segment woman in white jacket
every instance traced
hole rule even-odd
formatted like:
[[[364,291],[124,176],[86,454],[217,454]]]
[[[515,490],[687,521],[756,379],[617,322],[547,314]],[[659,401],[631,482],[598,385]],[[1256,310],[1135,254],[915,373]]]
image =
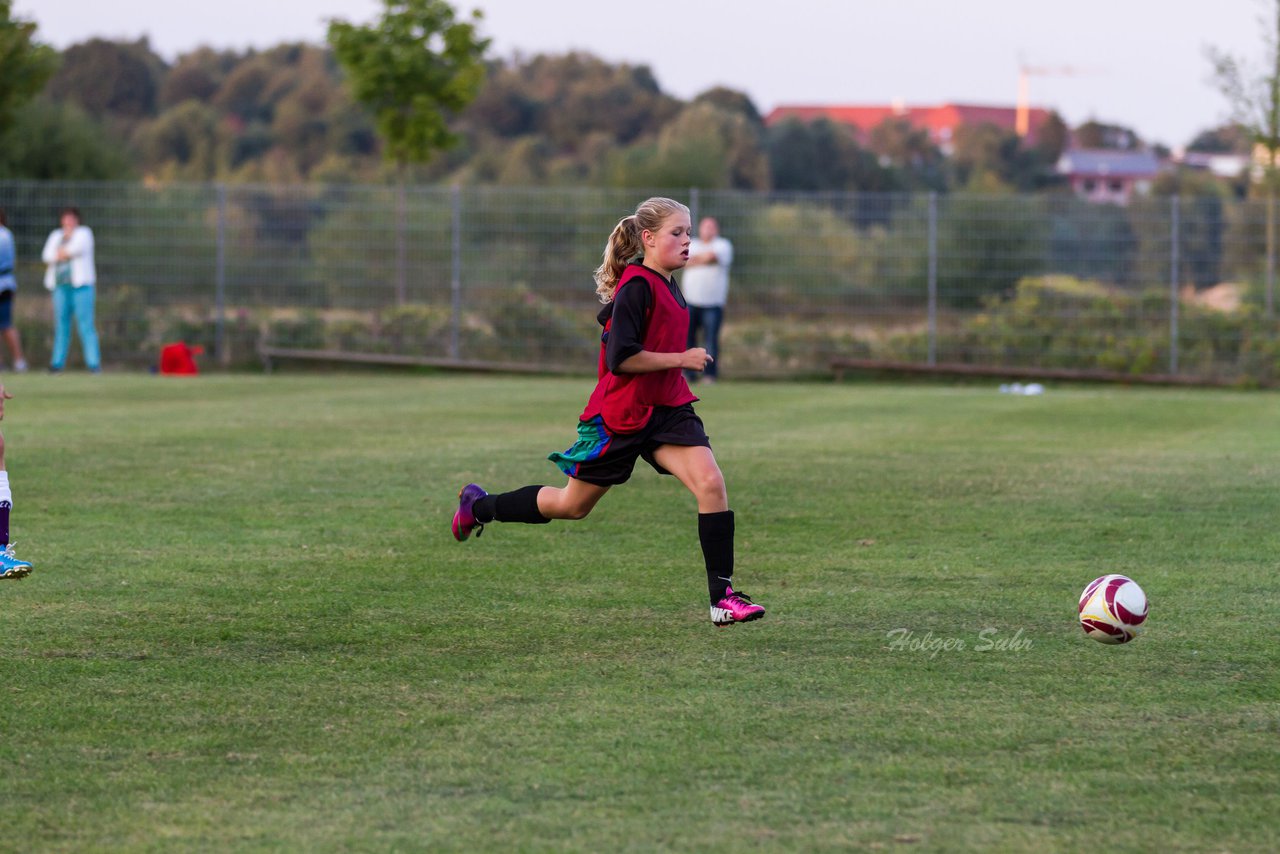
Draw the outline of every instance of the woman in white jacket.
[[[50,234],[42,253],[42,259],[47,266],[44,284],[52,293],[54,314],[54,339],[50,370],[55,373],[63,370],[69,349],[72,319],[75,319],[86,365],[91,372],[100,372],[99,342],[94,319],[96,272],[94,257],[94,237],[90,228],[81,224],[80,212],[74,206],[62,209],[60,217],[61,227]]]

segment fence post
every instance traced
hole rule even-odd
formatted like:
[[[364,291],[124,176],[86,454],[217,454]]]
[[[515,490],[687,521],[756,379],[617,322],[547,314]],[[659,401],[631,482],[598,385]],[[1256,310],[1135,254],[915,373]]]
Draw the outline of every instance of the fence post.
[[[937,361],[937,260],[937,191],[930,193],[928,197],[928,230],[927,235],[928,261],[928,365],[935,365]]]
[[[215,187],[217,212],[215,262],[215,340],[214,344],[217,360],[224,369],[230,365],[230,354],[227,347],[225,320],[226,260],[226,239],[227,189],[225,184],[219,182]]]
[[[406,228],[407,207],[405,186],[403,173],[401,174],[396,189],[396,218],[395,241],[396,263],[396,306],[403,306],[407,300],[407,263]]]
[[[461,208],[461,187],[455,183],[451,188],[451,301],[452,305],[449,354],[452,359],[460,359],[460,331],[462,307],[461,275],[462,271]]]
[[[689,205],[691,216],[691,223],[695,229],[695,234],[699,219],[700,197],[699,187],[689,187]]]
[[[1265,221],[1266,232],[1265,237],[1265,278],[1264,311],[1265,317],[1269,319],[1273,316],[1273,298],[1276,272],[1275,223],[1275,193],[1270,182],[1275,178],[1268,173],[1268,190],[1265,201],[1266,206]]]
[[[1180,231],[1180,197],[1174,194],[1171,198],[1170,221],[1170,335],[1169,370],[1171,375],[1178,374],[1178,335],[1180,294],[1179,293],[1179,268],[1180,262],[1179,253]]]

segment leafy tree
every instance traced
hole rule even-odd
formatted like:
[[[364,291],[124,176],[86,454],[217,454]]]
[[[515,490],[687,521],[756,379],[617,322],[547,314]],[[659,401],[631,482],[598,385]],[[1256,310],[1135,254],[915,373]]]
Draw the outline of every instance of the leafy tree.
[[[225,166],[225,157],[221,151],[218,115],[211,107],[197,100],[188,100],[166,111],[157,119],[140,128],[135,135],[134,141],[145,162],[153,165],[151,174],[161,178],[206,181],[217,177]]]
[[[1032,149],[1042,162],[1050,165],[1056,164],[1062,153],[1068,146],[1070,135],[1070,130],[1060,115],[1055,111],[1051,111],[1042,124],[1037,128]]]
[[[692,104],[708,104],[725,112],[742,115],[754,127],[762,130],[764,124],[763,119],[754,103],[747,94],[740,91],[721,86],[717,86],[701,93],[693,99]]]
[[[1141,138],[1132,130],[1123,126],[1090,120],[1077,128],[1074,133],[1076,146],[1088,149],[1133,150],[1141,149],[1143,145]]]
[[[471,21],[457,21],[454,9],[443,0],[384,0],[384,13],[376,26],[359,26],[340,20],[331,21],[327,36],[337,58],[349,76],[356,99],[373,112],[377,129],[385,144],[384,156],[400,164],[427,161],[437,151],[457,143],[448,125],[449,117],[461,111],[476,97],[485,78],[484,54],[490,41],[479,37],[476,29],[481,13],[474,12]]]
[[[113,120],[126,127],[132,127],[137,121],[155,114],[161,77],[165,69],[164,61],[153,52],[146,38],[133,42],[114,42],[96,38],[67,48],[63,53],[61,65],[48,84],[45,94],[56,100],[75,103],[93,118],[100,120]]]
[[[1014,133],[994,125],[985,124],[963,125],[955,132],[950,162],[957,186],[977,189],[981,184],[991,188],[1012,188],[1024,192],[1033,191],[1045,185],[1061,151],[1050,139],[1044,138],[1029,147]]]
[[[888,118],[871,130],[869,140],[871,150],[879,156],[882,163],[891,164],[899,169],[908,190],[945,190],[944,159],[942,153],[931,139],[927,130],[918,128],[905,119]]]
[[[789,191],[845,191],[888,192],[898,189],[897,178],[892,169],[882,166],[875,154],[860,146],[848,126],[823,118],[807,123],[791,119],[769,128],[766,135],[766,148],[775,189]]]
[[[273,71],[267,58],[258,54],[236,64],[219,87],[213,99],[213,105],[243,123],[258,121],[270,122],[271,109],[264,96]]]
[[[462,118],[467,131],[479,136],[496,135],[509,138],[537,134],[545,136],[555,151],[570,153],[579,151],[594,132],[605,132],[620,146],[655,137],[662,127],[679,113],[682,104],[663,93],[647,66],[613,65],[586,53],[573,52],[561,55],[541,55],[493,65],[483,90]]]
[[[1263,64],[1259,69],[1242,59],[1215,48],[1208,48],[1208,56],[1213,66],[1213,75],[1219,89],[1228,101],[1235,120],[1248,131],[1253,143],[1262,147],[1267,153],[1264,184],[1267,199],[1266,248],[1267,268],[1265,298],[1265,311],[1268,317],[1272,315],[1274,306],[1275,250],[1275,205],[1276,187],[1280,181],[1277,166],[1280,155],[1280,0],[1275,0],[1273,20],[1264,21],[1264,49]]]
[[[0,178],[17,178],[39,180],[114,180],[129,177],[131,170],[129,160],[122,144],[110,135],[104,134],[100,125],[91,119],[77,106],[38,98],[17,114],[0,147]]]
[[[212,101],[228,74],[242,57],[232,51],[216,51],[207,47],[202,47],[181,56],[163,77],[158,95],[158,109],[164,110],[188,100],[207,102]]]
[[[943,300],[957,307],[980,306],[987,297],[1008,292],[1020,277],[1030,272],[1040,272],[1045,264],[1046,236],[1043,198],[1012,194],[1006,187],[997,194],[992,194],[993,187],[980,184],[981,193],[961,192],[941,197],[938,210],[938,289]]]
[[[728,113],[706,102],[688,106],[673,120],[664,127],[655,142],[636,144],[622,159],[622,168],[616,175],[615,183],[622,186],[655,187],[675,187],[696,186],[705,188],[764,189],[769,185],[768,159],[761,147],[757,131],[741,113]]]
[[[519,74],[508,74],[505,64],[497,62],[490,65],[486,79],[486,84],[464,114],[464,121],[471,128],[503,138],[515,138],[538,132],[543,123],[542,112],[548,105],[526,90]]]
[[[1210,287],[1222,281],[1221,271],[1224,258],[1224,236],[1227,226],[1224,201],[1232,192],[1230,186],[1212,175],[1200,171],[1178,170],[1162,173],[1153,183],[1152,194],[1167,212],[1170,196],[1179,196],[1179,279],[1200,288]],[[1168,228],[1163,228],[1153,241],[1158,259],[1150,281],[1162,281],[1168,276]],[[1162,218],[1152,218],[1163,225]]]
[[[1252,145],[1249,130],[1237,123],[1230,123],[1221,126],[1200,131],[1187,146],[1187,151],[1217,154],[1248,154]]]
[[[36,23],[12,17],[12,0],[0,0],[0,77],[3,81],[0,91],[0,134],[10,129],[13,115],[24,104],[40,92],[58,66],[58,56],[53,49],[35,40]]]
[[[951,164],[956,176],[957,185],[963,186],[975,183],[984,176],[990,176],[1007,186],[1016,186],[1022,166],[1020,155],[1020,139],[1017,134],[989,123],[972,125],[961,125],[954,134]]]

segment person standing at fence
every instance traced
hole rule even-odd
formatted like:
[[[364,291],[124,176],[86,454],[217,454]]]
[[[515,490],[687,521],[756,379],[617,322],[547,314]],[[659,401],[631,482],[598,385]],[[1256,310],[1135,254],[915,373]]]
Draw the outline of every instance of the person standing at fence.
[[[94,237],[91,228],[82,224],[79,209],[67,206],[60,213],[60,228],[50,233],[41,257],[47,267],[44,284],[53,293],[54,337],[50,371],[56,373],[63,371],[69,349],[72,322],[74,318],[86,366],[94,374],[100,371],[99,343],[94,318],[96,291],[96,270],[94,256]]]
[[[0,334],[8,348],[14,371],[25,372],[28,367],[24,356],[18,331],[13,324],[13,308],[16,296],[17,283],[15,274],[16,260],[15,242],[12,233],[8,228],[7,213],[0,207]]]
[[[719,627],[764,617],[765,609],[731,586],[734,563],[734,513],[729,508],[724,478],[712,450],[682,370],[702,372],[712,361],[704,348],[686,348],[689,312],[673,273],[686,265],[693,230],[688,207],[667,198],[650,198],[617,224],[607,242],[602,265],[595,272],[596,291],[604,306],[597,319],[604,328],[598,364],[598,382],[578,422],[578,443],[549,457],[570,478],[563,488],[533,485],[493,496],[473,482],[463,486],[451,526],[455,539],[462,541],[491,521],[542,524],[554,519],[583,520],[611,487],[627,482],[638,459],[642,458],[660,474],[672,474],[696,497],[698,528],[709,588],[711,621]],[[606,541],[600,556],[624,564],[629,558],[610,549]],[[662,541],[662,531],[653,531],[654,540]]]
[[[4,457],[4,439],[0,434],[0,579],[16,579],[24,577],[31,572],[33,565],[29,562],[16,559],[9,538],[9,524],[12,499]],[[0,421],[4,415],[4,401],[13,397],[0,383]]]
[[[699,222],[698,238],[691,242],[689,261],[684,273],[683,291],[689,306],[690,318],[688,348],[697,347],[700,329],[705,348],[711,359],[701,381],[709,383],[715,382],[718,376],[718,362],[720,354],[720,336],[729,285],[729,271],[733,258],[733,246],[729,240],[720,235],[717,219],[706,217]],[[696,376],[686,371],[686,377],[691,380]]]

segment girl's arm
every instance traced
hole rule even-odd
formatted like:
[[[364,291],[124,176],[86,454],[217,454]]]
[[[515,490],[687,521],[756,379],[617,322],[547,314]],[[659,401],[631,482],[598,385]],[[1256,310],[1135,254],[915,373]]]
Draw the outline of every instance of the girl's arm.
[[[710,359],[704,348],[692,348],[681,353],[649,351],[642,349],[643,330],[646,320],[650,290],[642,278],[633,286],[630,279],[618,288],[613,305],[612,322],[606,347],[606,365],[613,374],[639,374],[675,369],[702,371]]]
[[[631,356],[618,365],[614,373],[646,373],[667,370],[674,368],[688,370],[703,371],[708,363],[713,361],[704,348],[692,348],[681,353],[658,352],[643,350]]]

